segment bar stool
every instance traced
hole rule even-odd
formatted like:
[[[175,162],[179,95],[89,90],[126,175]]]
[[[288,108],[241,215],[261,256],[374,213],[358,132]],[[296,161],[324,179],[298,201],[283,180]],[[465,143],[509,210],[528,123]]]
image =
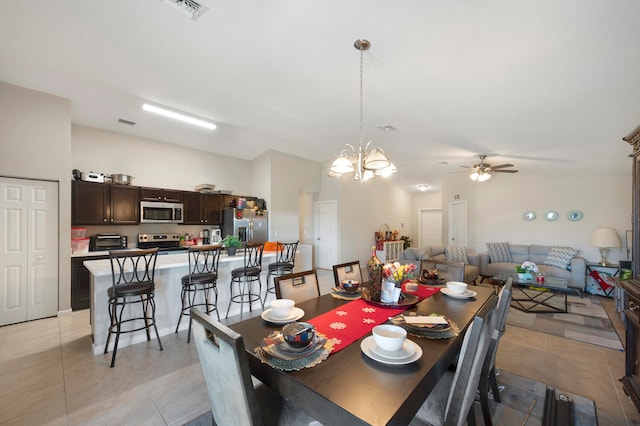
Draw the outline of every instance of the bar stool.
[[[110,259],[112,274],[112,287],[107,290],[110,325],[104,351],[105,355],[108,351],[111,335],[115,332],[115,340],[110,368],[114,368],[120,334],[146,330],[147,340],[150,341],[149,327],[153,326],[160,349],[164,350],[157,329],[155,317],[155,290],[154,275],[158,249],[154,249],[120,250],[110,251]],[[142,317],[123,317],[126,305],[140,303],[142,308]],[[122,330],[122,325],[135,322],[142,320],[145,324],[133,329]],[[132,311],[127,310],[127,315]]]
[[[187,343],[190,343],[192,324],[190,313],[191,308],[199,306],[204,308],[207,314],[215,311],[219,321],[220,319],[217,304],[218,299],[217,282],[217,278],[218,264],[221,252],[222,245],[207,245],[203,246],[191,246],[188,248],[189,270],[189,274],[182,277],[181,281],[182,285],[181,296],[181,310],[175,332],[177,333],[183,316],[189,316],[189,325],[187,339]],[[196,303],[196,297],[199,292],[202,296],[203,301],[200,303]],[[210,300],[212,291],[214,296],[213,304]]]
[[[276,242],[276,261],[268,265],[267,286],[263,302],[263,305],[265,303],[269,293],[276,294],[275,277],[292,274],[294,269],[295,257],[299,241],[291,243],[284,243]],[[275,278],[272,286],[271,276]]]
[[[247,243],[244,249],[244,266],[231,270],[230,297],[229,303],[225,319],[228,318],[229,313],[232,303],[241,303],[241,314],[242,312],[244,303],[248,303],[250,312],[252,309],[252,303],[256,301],[260,302],[264,310],[264,303],[261,297],[261,280],[260,278],[263,252],[264,247],[262,243]],[[253,283],[257,281],[259,286],[257,293],[253,291]],[[238,292],[234,292],[234,284],[237,284]]]

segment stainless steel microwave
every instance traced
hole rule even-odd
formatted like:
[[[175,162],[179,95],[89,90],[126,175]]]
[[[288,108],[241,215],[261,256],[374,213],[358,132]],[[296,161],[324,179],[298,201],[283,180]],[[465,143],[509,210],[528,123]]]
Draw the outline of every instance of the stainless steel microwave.
[[[183,210],[184,208],[182,203],[166,203],[143,201],[140,204],[141,223],[183,223]]]

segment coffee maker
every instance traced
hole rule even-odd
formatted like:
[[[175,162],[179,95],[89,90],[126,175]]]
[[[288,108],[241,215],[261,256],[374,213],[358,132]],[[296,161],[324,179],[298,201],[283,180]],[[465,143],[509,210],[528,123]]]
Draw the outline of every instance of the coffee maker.
[[[221,230],[218,226],[214,228],[205,228],[202,232],[203,240],[203,244],[207,245],[210,244],[219,244],[222,240],[221,234]]]
[[[203,241],[201,242],[205,245],[207,245],[211,243],[210,234],[210,229],[206,228],[202,231],[202,235]]]

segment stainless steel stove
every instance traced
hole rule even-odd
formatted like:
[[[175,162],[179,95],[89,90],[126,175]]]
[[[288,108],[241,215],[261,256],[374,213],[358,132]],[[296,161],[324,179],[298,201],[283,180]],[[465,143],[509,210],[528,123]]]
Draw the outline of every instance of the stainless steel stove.
[[[146,249],[149,248],[159,248],[159,251],[173,251],[184,250],[186,249],[180,246],[180,233],[150,233],[148,234],[138,234],[138,248]]]

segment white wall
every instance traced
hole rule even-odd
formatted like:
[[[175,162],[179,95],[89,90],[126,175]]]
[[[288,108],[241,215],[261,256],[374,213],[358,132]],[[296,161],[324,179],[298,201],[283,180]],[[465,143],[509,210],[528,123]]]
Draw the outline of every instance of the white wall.
[[[59,181],[59,260],[58,309],[62,311],[70,309],[70,226],[71,192],[70,184],[71,176],[71,167],[70,102],[65,99],[0,82],[0,143],[3,151],[0,157],[0,175],[13,177]]]
[[[215,184],[218,190],[232,190],[234,194],[252,195],[252,166],[250,161],[218,155],[157,141],[89,127],[72,125],[72,155],[71,160],[73,167],[80,170],[114,174],[120,173],[134,176],[133,185],[193,191],[197,185],[205,183]]]

